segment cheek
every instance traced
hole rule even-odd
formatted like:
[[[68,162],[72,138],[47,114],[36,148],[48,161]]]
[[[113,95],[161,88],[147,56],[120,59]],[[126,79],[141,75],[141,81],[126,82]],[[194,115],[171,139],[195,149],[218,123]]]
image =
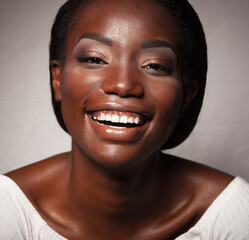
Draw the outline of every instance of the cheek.
[[[169,137],[173,130],[178,120],[180,113],[181,106],[182,100],[182,84],[178,80],[172,79],[168,79],[170,81],[153,83],[154,84],[150,87],[152,99],[153,99],[156,109],[155,120],[153,123],[153,128],[157,130],[154,133],[158,135],[158,139],[162,139],[160,145],[164,144]]]
[[[93,94],[99,90],[103,76],[101,75],[96,71],[97,72],[91,71],[87,71],[77,65],[72,63],[64,68],[62,75],[61,86],[61,92],[62,98],[61,100],[62,104],[74,104],[69,107],[73,107],[72,108],[76,105],[81,105],[81,107],[85,107],[85,101],[87,100],[88,96]]]
[[[85,96],[89,90],[90,86],[90,84],[93,80],[88,76],[87,75],[82,73],[83,72],[76,68],[74,69],[66,69],[63,71],[61,83],[62,102],[73,101],[77,100],[77,101],[83,97],[81,96]]]
[[[153,96],[153,99],[156,105],[157,110],[157,114],[164,116],[172,116],[178,115],[181,107],[182,97],[182,85],[179,80],[178,80],[174,78],[168,78],[167,80],[163,81],[161,81],[153,82],[150,87],[150,95]]]
[[[84,109],[87,102],[88,96],[95,90],[98,83],[98,77],[93,74],[88,74],[80,68],[68,68],[70,67],[64,69],[62,76],[61,85],[61,105],[63,118],[67,128],[69,132],[73,131],[72,127],[77,125],[79,127],[84,116]]]
[[[170,87],[164,90],[163,97],[162,105],[161,107],[166,109],[165,114],[166,117],[169,117],[178,119],[180,112],[182,100],[182,89],[181,85],[177,83]]]

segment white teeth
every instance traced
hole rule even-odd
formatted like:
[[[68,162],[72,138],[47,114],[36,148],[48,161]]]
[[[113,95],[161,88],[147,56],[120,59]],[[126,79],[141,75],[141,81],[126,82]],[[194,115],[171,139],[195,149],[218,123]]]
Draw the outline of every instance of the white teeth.
[[[122,116],[120,119],[120,123],[125,123],[125,125],[128,121],[128,117],[126,116]]]
[[[112,121],[112,116],[109,114],[107,114],[105,120],[108,121]]]
[[[105,114],[103,113],[101,113],[100,116],[101,121],[105,121],[106,119],[105,118]]]
[[[134,123],[137,124],[139,123],[139,118],[137,116],[134,120]]]
[[[119,123],[128,124],[126,123],[132,124],[136,124],[138,125],[141,121],[139,116],[128,116],[131,114],[123,115],[123,113],[120,117],[118,114],[113,114],[103,112],[99,112],[99,113],[92,116],[93,120],[98,121],[106,121],[114,123]]]
[[[119,123],[120,121],[119,120],[119,116],[117,115],[113,115],[111,119],[111,122],[115,123]]]
[[[134,122],[134,118],[133,117],[129,117],[128,119],[128,123],[129,123],[133,124]]]

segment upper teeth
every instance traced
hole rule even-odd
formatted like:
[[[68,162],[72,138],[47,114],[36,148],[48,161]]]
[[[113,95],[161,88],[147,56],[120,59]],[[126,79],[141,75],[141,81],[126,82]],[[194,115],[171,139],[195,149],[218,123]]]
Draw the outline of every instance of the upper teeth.
[[[141,121],[139,116],[133,116],[123,115],[119,116],[118,114],[114,114],[101,112],[96,115],[93,115],[93,119],[95,120],[102,121],[108,121],[114,123],[121,123],[128,124],[126,123],[135,124],[139,124]]]

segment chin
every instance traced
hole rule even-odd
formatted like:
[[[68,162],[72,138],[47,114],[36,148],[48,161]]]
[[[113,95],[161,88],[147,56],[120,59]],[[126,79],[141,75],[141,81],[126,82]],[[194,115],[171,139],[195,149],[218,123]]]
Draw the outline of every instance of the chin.
[[[152,151],[149,147],[145,148],[140,147],[135,144],[119,144],[109,144],[103,145],[99,148],[95,146],[97,148],[90,149],[89,153],[85,148],[84,151],[87,158],[95,165],[110,171],[115,170],[121,170],[134,168],[140,165],[145,163],[145,159],[147,159],[154,154],[160,152],[160,149]],[[147,148],[147,151],[143,150]]]

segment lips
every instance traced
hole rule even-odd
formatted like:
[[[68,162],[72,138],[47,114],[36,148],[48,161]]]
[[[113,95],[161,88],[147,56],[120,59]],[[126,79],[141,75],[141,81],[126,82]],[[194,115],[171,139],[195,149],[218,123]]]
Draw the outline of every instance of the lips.
[[[143,125],[148,122],[153,118],[154,112],[148,112],[147,109],[141,108],[141,106],[137,105],[136,106],[132,105],[125,105],[115,102],[105,102],[107,103],[96,105],[98,106],[92,106],[90,105],[85,111],[90,117],[92,120],[100,124],[111,125],[109,126],[131,127],[137,127]]]
[[[112,102],[108,102],[103,104],[97,105],[94,104],[94,106],[89,103],[87,109],[86,107],[85,112],[88,117],[91,128],[96,134],[96,138],[98,135],[100,138],[116,142],[132,142],[136,141],[142,137],[148,129],[153,117],[153,113],[149,113],[145,109],[138,105],[125,105],[117,103]]]

